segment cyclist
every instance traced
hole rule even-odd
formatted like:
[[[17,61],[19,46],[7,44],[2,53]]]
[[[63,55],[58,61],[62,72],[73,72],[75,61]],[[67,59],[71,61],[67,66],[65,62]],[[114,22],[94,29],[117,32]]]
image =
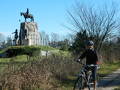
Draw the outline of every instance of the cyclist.
[[[97,53],[96,52],[94,48],[94,42],[90,40],[86,41],[86,46],[85,44],[86,48],[85,52],[82,53],[78,60],[79,61],[84,58],[86,58],[86,64],[89,65],[94,64],[92,65],[97,65],[98,59]],[[97,67],[93,67],[92,71],[92,75],[94,87],[94,90],[96,90],[96,85],[97,81],[96,83],[96,77]]]

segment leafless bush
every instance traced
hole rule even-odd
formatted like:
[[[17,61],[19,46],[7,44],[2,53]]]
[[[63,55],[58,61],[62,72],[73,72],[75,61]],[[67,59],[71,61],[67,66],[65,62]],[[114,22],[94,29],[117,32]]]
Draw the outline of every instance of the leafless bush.
[[[79,64],[77,68],[76,66],[77,64],[73,62],[73,57],[70,56],[66,57],[66,56],[53,54],[53,55],[50,56],[41,60],[33,61],[26,63],[25,64],[20,66],[19,69],[15,69],[13,70],[10,64],[9,68],[6,68],[4,74],[2,74],[0,81],[2,85],[3,90],[36,90],[37,88],[39,89],[50,90],[55,90],[60,87],[60,82],[65,79],[67,79],[68,76],[73,75],[75,74],[75,70],[79,70]]]

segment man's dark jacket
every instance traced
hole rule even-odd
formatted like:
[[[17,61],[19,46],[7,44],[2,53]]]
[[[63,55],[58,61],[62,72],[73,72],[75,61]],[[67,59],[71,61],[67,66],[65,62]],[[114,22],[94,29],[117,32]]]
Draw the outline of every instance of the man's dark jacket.
[[[86,64],[96,64],[98,60],[98,57],[96,51],[93,49],[86,49],[86,51],[81,55],[79,59],[87,58],[86,59]]]

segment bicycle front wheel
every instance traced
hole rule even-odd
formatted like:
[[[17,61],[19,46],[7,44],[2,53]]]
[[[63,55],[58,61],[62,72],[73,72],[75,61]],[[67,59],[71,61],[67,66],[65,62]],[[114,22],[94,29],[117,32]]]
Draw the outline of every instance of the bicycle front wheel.
[[[83,77],[81,75],[80,78],[79,76],[75,82],[73,90],[80,90],[84,89],[84,85],[85,81]]]

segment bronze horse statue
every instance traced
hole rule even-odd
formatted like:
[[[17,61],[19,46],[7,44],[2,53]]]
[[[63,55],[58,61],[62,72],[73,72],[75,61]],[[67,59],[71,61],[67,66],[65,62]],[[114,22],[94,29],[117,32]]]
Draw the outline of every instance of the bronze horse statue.
[[[21,13],[21,17],[23,15],[25,19],[25,23],[26,21],[26,19],[29,18],[32,20],[30,21],[34,21],[34,18],[32,14],[29,14],[29,9],[27,7],[27,12],[25,13],[21,12],[20,15]]]

